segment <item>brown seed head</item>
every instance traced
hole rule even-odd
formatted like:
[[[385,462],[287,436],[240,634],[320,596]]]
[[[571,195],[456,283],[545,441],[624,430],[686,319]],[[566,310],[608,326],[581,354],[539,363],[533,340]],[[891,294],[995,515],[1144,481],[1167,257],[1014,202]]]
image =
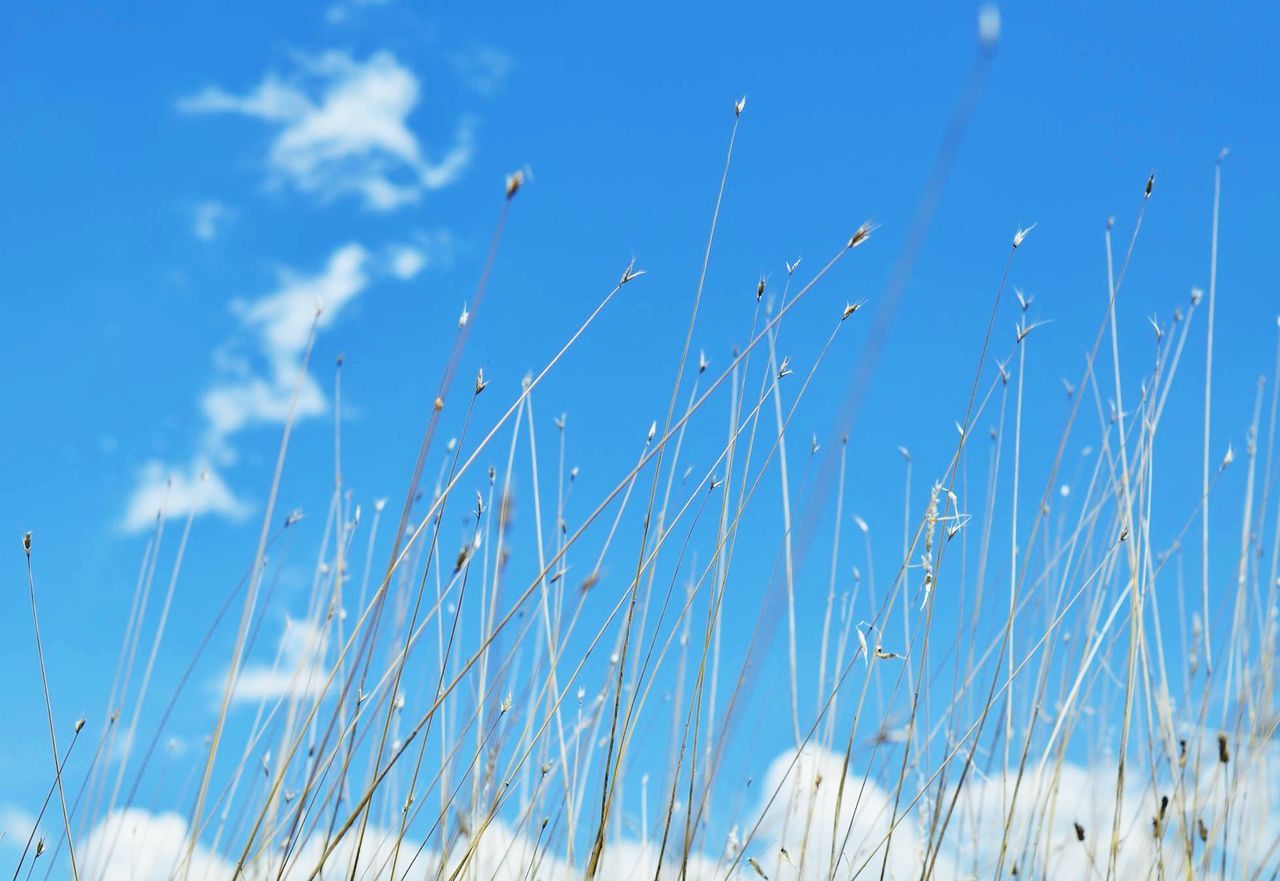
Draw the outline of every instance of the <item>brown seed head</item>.
[[[847,248],[853,248],[858,246],[865,242],[869,237],[873,228],[870,222],[864,222],[855,232],[850,238],[847,244]]]
[[[513,198],[523,183],[524,177],[524,172],[519,170],[507,176],[506,181],[506,198],[509,200]]]

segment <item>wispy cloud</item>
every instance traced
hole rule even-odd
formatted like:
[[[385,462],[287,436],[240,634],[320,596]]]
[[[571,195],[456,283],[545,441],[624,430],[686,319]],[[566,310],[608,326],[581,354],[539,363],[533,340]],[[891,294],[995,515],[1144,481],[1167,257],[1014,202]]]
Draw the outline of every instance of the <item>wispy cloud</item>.
[[[455,126],[452,144],[445,150],[429,155],[407,123],[419,101],[421,88],[417,77],[389,52],[378,52],[361,62],[345,52],[333,50],[317,56],[301,56],[291,77],[268,74],[254,89],[240,95],[215,86],[179,100],[178,109],[189,114],[233,113],[262,120],[277,131],[265,159],[273,181],[326,200],[346,195],[357,195],[370,210],[387,211],[418,201],[424,192],[443,188],[456,181],[469,163],[473,148],[473,125],[465,118]]]
[[[215,240],[234,217],[234,211],[223,203],[215,200],[200,202],[194,209],[193,218],[192,233],[197,239],[207,242]]]
[[[279,271],[276,289],[260,299],[233,301],[231,309],[239,321],[240,333],[214,350],[215,378],[200,396],[200,409],[206,425],[192,463],[175,467],[151,460],[140,471],[121,524],[124,531],[135,532],[148,528],[159,517],[213,514],[236,520],[249,514],[250,505],[238,497],[218,470],[237,461],[236,435],[253,427],[284,423],[292,407],[296,421],[327,412],[328,400],[317,379],[303,366],[303,357],[314,325],[318,334],[333,325],[346,308],[378,278],[408,280],[432,261],[431,238],[423,235],[415,244],[392,244],[378,256],[359,243],[347,243],[334,250],[318,272],[304,273],[285,268]]]
[[[152,525],[161,512],[170,517],[184,517],[188,515],[216,514],[234,520],[242,519],[248,512],[248,506],[236,497],[223,479],[207,461],[197,460],[184,469],[174,470],[155,460],[145,464],[140,471],[122,523],[122,529],[131,532],[141,531]]]
[[[454,54],[452,59],[455,70],[464,84],[475,93],[486,98],[492,97],[501,91],[514,66],[514,60],[509,53],[489,45],[473,45]]]
[[[325,660],[328,643],[325,630],[310,621],[287,619],[278,644],[275,660],[270,664],[260,663],[246,665],[240,670],[232,692],[232,702],[243,703],[318,696],[327,681],[328,671]]]
[[[295,386],[299,390],[296,413],[300,419],[323,412],[327,403],[322,391],[310,374],[300,374],[303,355],[314,323],[318,332],[331,326],[346,306],[369,286],[371,256],[363,246],[352,242],[335,249],[321,272],[309,275],[282,269],[277,290],[255,301],[234,301],[232,309],[253,341],[252,350],[266,362],[265,374],[245,370],[250,359],[226,362],[231,366],[202,397],[202,409],[208,421],[210,449],[220,451],[227,437],[255,424],[283,422],[287,417]]]
[[[20,850],[25,844],[35,826],[35,818],[29,814],[15,807],[7,805],[0,805],[0,847],[6,847]]]
[[[326,11],[326,20],[333,24],[340,24],[347,21],[357,12],[364,9],[388,5],[393,0],[344,0],[346,1],[332,4]]]
[[[454,237],[446,230],[441,229],[430,232],[421,232],[415,235],[410,242],[394,244],[385,249],[383,257],[391,273],[400,280],[410,280],[429,267],[446,267],[452,263],[455,249]]]

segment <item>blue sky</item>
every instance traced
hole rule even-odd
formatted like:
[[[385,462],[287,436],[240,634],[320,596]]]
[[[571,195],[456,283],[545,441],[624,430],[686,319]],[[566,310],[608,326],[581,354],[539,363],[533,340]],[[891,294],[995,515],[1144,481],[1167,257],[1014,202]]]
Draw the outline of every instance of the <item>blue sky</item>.
[[[20,4],[7,15],[0,75],[3,290],[7,429],[0,433],[0,521],[12,540],[0,608],[0,662],[12,683],[0,770],[0,802],[29,807],[48,776],[18,537],[33,530],[46,648],[59,716],[100,715],[143,546],[149,488],[211,470],[209,513],[197,519],[157,687],[170,682],[251,555],[280,432],[278,413],[302,349],[297,302],[330,300],[279,504],[318,512],[281,598],[301,603],[330,479],[332,364],[343,353],[345,480],[364,504],[385,496],[398,506],[442,362],[483,260],[509,171],[526,170],[460,376],[483,367],[496,392],[483,413],[492,420],[607,291],[632,256],[648,273],[609,310],[539,393],[540,415],[569,412],[585,495],[602,495],[631,462],[650,422],[664,414],[737,98],[747,96],[695,345],[720,365],[746,332],[757,278],[780,284],[788,259],[814,270],[866,218],[880,223],[873,241],[801,310],[783,346],[810,354],[844,301],[866,298],[871,316],[976,50],[971,4],[694,7],[688,4],[451,5],[356,1],[345,4]],[[899,443],[912,447],[920,489],[943,469],[1012,232],[1036,222],[1012,277],[1051,323],[1036,341],[1027,397],[1038,405],[1025,441],[1030,472],[1044,475],[1062,419],[1060,376],[1076,376],[1105,304],[1104,220],[1130,229],[1148,173],[1159,175],[1119,314],[1147,353],[1147,315],[1167,316],[1207,279],[1213,159],[1226,145],[1216,361],[1214,448],[1243,443],[1258,374],[1271,370],[1279,298],[1272,255],[1280,141],[1274,96],[1280,16],[1269,4],[1081,4],[1004,7],[1000,47],[851,442],[857,511],[882,513],[889,536],[901,518]],[[831,444],[833,414],[866,334],[855,328],[809,396],[799,433]],[[1172,506],[1195,504],[1199,422],[1167,454],[1186,465],[1186,487],[1171,483]],[[1173,400],[1171,419],[1196,417],[1197,386],[1188,381]],[[208,704],[193,699],[178,726],[199,731]],[[1200,370],[1204,337],[1192,335],[1190,378]],[[1008,301],[996,334],[1013,335]],[[772,565],[772,546],[750,565]]]

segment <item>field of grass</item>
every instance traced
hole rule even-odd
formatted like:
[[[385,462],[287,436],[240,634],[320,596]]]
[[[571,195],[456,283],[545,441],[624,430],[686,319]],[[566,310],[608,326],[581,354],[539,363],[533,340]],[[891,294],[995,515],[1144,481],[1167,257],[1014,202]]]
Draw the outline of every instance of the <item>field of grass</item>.
[[[1080,364],[1044,366],[1035,360],[1046,317],[1011,281],[1020,254],[1036,246],[1035,228],[1013,229],[967,365],[921,365],[921,382],[944,382],[956,412],[934,420],[955,445],[948,461],[921,463],[900,452],[901,508],[875,512],[874,523],[902,540],[873,542],[846,445],[986,72],[981,56],[948,130],[886,291],[829,309],[821,346],[784,353],[781,342],[800,305],[823,293],[833,271],[881,243],[875,223],[835,232],[825,257],[792,264],[743,294],[750,316],[706,315],[701,302],[746,101],[725,105],[729,139],[701,268],[670,322],[682,351],[661,391],[668,404],[643,437],[616,437],[631,463],[590,496],[578,490],[573,428],[592,413],[562,414],[541,387],[602,313],[647,283],[642,261],[621,267],[552,355],[515,389],[471,372],[473,324],[502,320],[486,284],[507,224],[519,222],[522,175],[508,178],[487,262],[426,400],[420,452],[395,499],[362,498],[344,483],[344,460],[378,453],[342,445],[342,363],[332,371],[333,471],[313,478],[330,493],[327,512],[293,513],[280,492],[294,419],[286,421],[255,545],[244,549],[244,568],[170,694],[150,688],[179,584],[193,517],[158,517],[145,548],[104,716],[65,726],[45,666],[51,622],[41,619],[40,531],[23,539],[32,633],[48,718],[48,791],[25,795],[41,809],[12,877],[96,881],[315,881],[548,881],[932,879],[1269,879],[1280,877],[1280,782],[1275,743],[1280,470],[1275,467],[1279,364],[1259,364],[1256,405],[1239,447],[1211,449],[1214,385],[1255,380],[1214,374],[1213,347],[1223,156],[1215,163],[1208,288],[1170,297],[1167,317],[1122,329],[1116,315],[1142,247],[1142,218],[1160,209],[1156,180],[1134,181],[1132,226],[1105,225],[1106,291]],[[842,407],[821,438],[792,420],[841,337],[860,336]],[[164,756],[171,712],[209,671],[224,669],[211,726],[179,761]],[[274,591],[286,549],[304,531],[311,590],[271,652]],[[733,355],[711,362],[697,347],[700,325],[742,320]],[[1046,370],[1075,370],[1054,401],[1025,395],[1024,376]],[[1187,387],[1202,405],[1195,421],[1165,422],[1170,393]],[[766,725],[788,748],[762,767],[742,767]],[[1160,457],[1167,436],[1194,437],[1194,462]],[[1058,426],[1053,448],[1026,448],[1029,421]],[[1194,485],[1198,502],[1182,509],[1165,501],[1168,484]],[[1214,503],[1227,475],[1241,486],[1239,507]],[[213,633],[234,634],[230,657],[208,657]],[[478,417],[477,402],[497,395],[499,418]],[[167,806],[142,797],[166,777]]]

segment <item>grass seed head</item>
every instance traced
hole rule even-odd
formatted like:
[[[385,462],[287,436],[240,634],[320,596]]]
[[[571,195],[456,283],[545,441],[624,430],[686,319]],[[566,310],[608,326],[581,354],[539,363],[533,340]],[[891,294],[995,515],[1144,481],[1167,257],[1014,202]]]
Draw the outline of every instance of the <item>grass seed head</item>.
[[[1219,472],[1223,471],[1234,461],[1236,454],[1233,446],[1229,444],[1219,467]]]
[[[847,248],[854,248],[864,243],[869,237],[873,229],[872,224],[868,221],[861,224],[850,238],[847,244]]]
[[[1019,247],[1037,224],[1033,223],[1029,227],[1017,229],[1012,240],[1012,247],[1015,249]]]
[[[524,180],[524,171],[518,170],[506,176],[505,191],[507,200],[511,200],[520,188]]]
[[[746,99],[745,95],[735,102],[734,108],[735,118],[739,117],[745,108],[747,99]]]
[[[640,276],[645,274],[645,270],[635,268],[635,258],[632,258],[621,277],[619,282],[619,286],[623,286],[632,280]]]
[[[32,541],[32,535],[31,531],[26,531],[23,537],[22,543],[24,551],[27,557],[30,557]]]

